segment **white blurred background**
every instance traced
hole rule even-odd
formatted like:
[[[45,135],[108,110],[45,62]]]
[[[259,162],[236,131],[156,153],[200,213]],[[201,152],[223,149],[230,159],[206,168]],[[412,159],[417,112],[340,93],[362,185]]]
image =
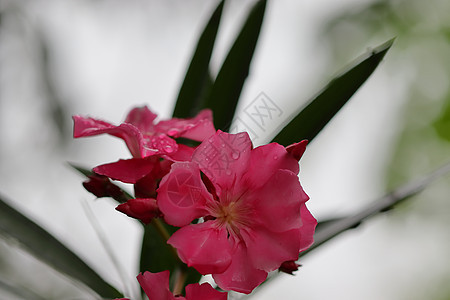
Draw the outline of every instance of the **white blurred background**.
[[[88,0],[0,0],[0,193],[12,205],[43,226],[74,250],[108,281],[134,298],[138,290],[136,279],[142,230],[138,223],[114,210],[114,203],[108,199],[95,200],[81,185],[83,178],[67,165],[72,162],[91,167],[130,156],[122,141],[106,136],[75,140],[71,138],[71,115],[78,114],[96,117],[119,124],[132,107],[146,104],[163,119],[170,117],[176,97],[199,34],[218,1]],[[310,197],[309,208],[319,220],[352,213],[398,185],[428,172],[449,160],[450,145],[442,129],[436,130],[437,120],[445,120],[444,112],[449,105],[450,43],[450,5],[444,0],[422,1],[404,0],[386,1],[278,0],[268,3],[261,35],[247,82],[242,93],[240,110],[263,92],[280,107],[286,117],[320,90],[336,73],[361,54],[395,36],[396,42],[371,78],[309,147],[301,162],[301,182]],[[260,300],[279,299],[450,299],[450,233],[450,180],[448,176],[438,181],[425,192],[390,212],[373,218],[355,230],[345,233],[303,258],[302,266],[295,276],[282,275],[250,297]],[[29,256],[12,242],[0,240],[0,279],[32,290],[48,299],[91,299],[92,295]],[[212,72],[216,73],[253,1],[230,0],[226,3],[212,62]],[[91,210],[124,269],[125,283],[114,268],[86,214],[86,205]],[[257,144],[269,141],[274,132],[268,132]],[[3,296],[0,289],[0,299],[14,299],[12,295]]]

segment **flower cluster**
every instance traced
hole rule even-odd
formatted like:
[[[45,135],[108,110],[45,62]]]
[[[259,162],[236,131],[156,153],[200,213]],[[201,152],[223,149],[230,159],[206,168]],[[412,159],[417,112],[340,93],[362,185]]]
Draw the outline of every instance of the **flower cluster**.
[[[210,274],[221,289],[249,293],[266,279],[269,272],[279,269],[289,273],[296,270],[299,253],[312,245],[316,221],[305,205],[308,197],[301,187],[298,177],[299,161],[305,150],[307,142],[303,141],[286,147],[273,143],[254,148],[247,133],[231,134],[214,129],[211,110],[203,110],[196,117],[189,119],[177,119],[155,122],[156,116],[146,107],[132,109],[124,123],[117,126],[96,119],[74,116],[74,137],[84,137],[106,133],[124,140],[133,157],[93,168],[95,174],[85,184],[86,188],[99,197],[106,196],[123,199],[119,191],[115,189],[110,179],[134,185],[135,197],[117,206],[118,210],[147,224],[155,218],[163,219],[167,224],[180,228],[166,241],[176,249],[180,260],[203,275]],[[173,299],[173,294],[168,290],[168,271],[154,274],[146,272],[137,277],[150,300]],[[187,285],[185,299],[226,299],[208,285]],[[195,147],[179,142],[180,137],[201,143]]]

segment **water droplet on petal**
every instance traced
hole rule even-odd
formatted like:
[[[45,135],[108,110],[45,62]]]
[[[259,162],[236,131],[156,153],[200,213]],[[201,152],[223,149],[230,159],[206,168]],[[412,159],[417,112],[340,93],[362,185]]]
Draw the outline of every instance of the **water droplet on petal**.
[[[278,158],[277,154],[276,156],[275,154],[273,157],[274,160],[277,160]]]
[[[232,172],[230,171],[232,170],[227,169],[226,172],[227,175],[230,176]]]
[[[173,136],[177,134],[179,132],[175,129],[171,129],[167,131],[167,135]]]
[[[237,152],[233,152],[231,156],[232,156],[233,159],[237,160],[238,159],[240,155],[239,152],[235,151]]]
[[[174,150],[171,146],[167,145],[165,146],[164,147],[165,152],[170,153],[172,153]]]

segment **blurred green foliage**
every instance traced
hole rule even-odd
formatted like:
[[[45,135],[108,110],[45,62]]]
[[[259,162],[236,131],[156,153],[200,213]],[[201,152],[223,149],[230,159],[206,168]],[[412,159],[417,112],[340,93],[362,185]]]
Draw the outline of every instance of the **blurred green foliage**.
[[[336,16],[324,26],[323,31],[329,50],[332,63],[338,63],[353,55],[359,45],[372,41],[379,41],[392,36],[397,36],[396,44],[389,57],[389,64],[384,65],[390,77],[402,76],[402,80],[397,82],[404,95],[404,105],[399,119],[401,128],[390,161],[387,166],[385,180],[387,189],[396,186],[449,161],[450,157],[450,39],[450,2],[446,0],[421,1],[417,0],[380,0],[356,5],[353,9]],[[400,206],[398,219],[405,220],[416,214],[422,225],[437,229],[441,232],[442,240],[436,240],[437,247],[449,247],[448,232],[450,204],[448,196],[450,192],[450,180],[448,176],[441,180],[441,184],[436,185],[413,201]],[[441,277],[450,277],[450,265],[439,275],[433,275],[431,265],[427,276],[436,276],[432,284],[418,282],[411,291],[405,291],[405,299],[422,299],[426,294],[426,299],[450,299],[450,292]],[[447,258],[442,258],[445,266]],[[433,232],[436,236],[440,234]]]

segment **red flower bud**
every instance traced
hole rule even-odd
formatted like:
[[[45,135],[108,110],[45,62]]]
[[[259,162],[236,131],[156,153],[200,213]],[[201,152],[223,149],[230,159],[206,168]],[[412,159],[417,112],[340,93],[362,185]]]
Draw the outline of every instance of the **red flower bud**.
[[[153,218],[157,217],[161,217],[162,215],[158,207],[155,199],[149,198],[137,198],[135,199],[131,199],[124,203],[117,206],[115,209],[123,213],[124,213],[130,217],[135,218],[140,220],[146,224],[150,223]]]
[[[284,261],[279,268],[279,271],[292,275],[294,274],[292,273],[298,270],[298,269],[301,265],[296,263],[295,261]]]

